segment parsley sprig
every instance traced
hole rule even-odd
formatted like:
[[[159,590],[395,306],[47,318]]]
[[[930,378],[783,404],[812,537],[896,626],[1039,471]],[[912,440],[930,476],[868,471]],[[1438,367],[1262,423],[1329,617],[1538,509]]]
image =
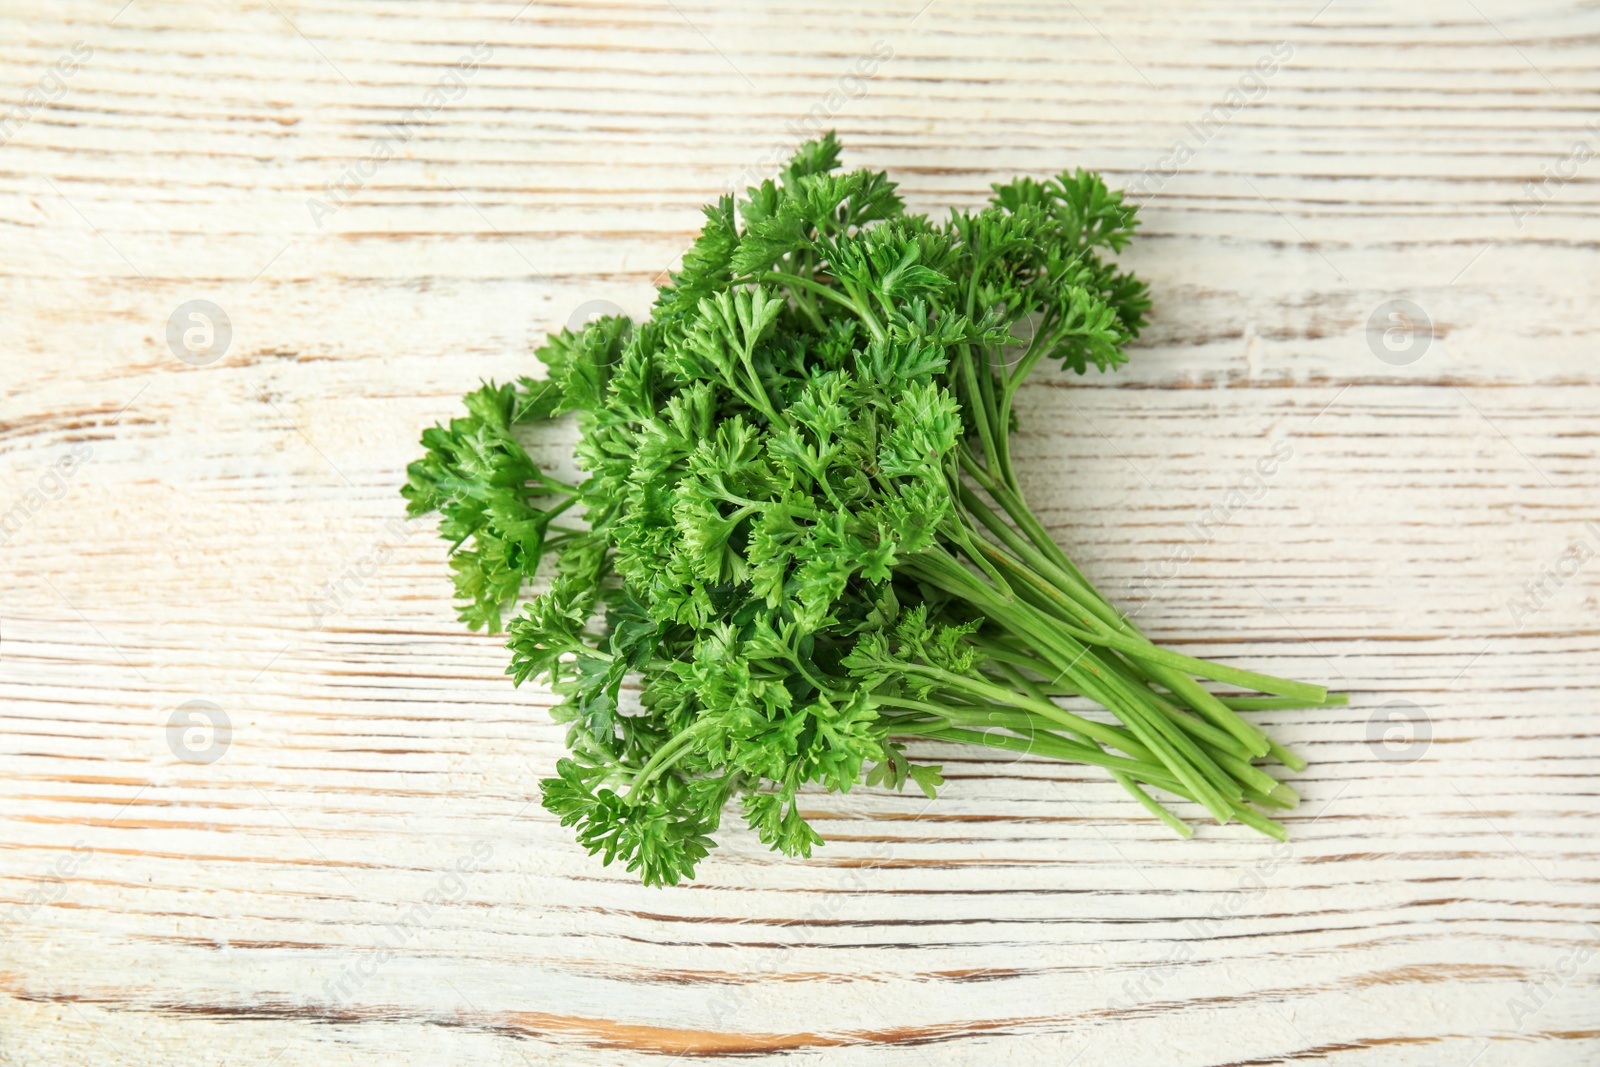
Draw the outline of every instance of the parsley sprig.
[[[613,316],[551,336],[536,354],[548,373],[468,394],[466,417],[427,431],[404,492],[413,516],[438,511],[467,626],[498,632],[507,615],[512,678],[546,680],[560,695],[570,754],[542,786],[543,802],[591,853],[622,861],[648,884],[675,884],[694,875],[731,800],[766,845],[803,857],[822,840],[800,812],[802,787],[917,786],[931,798],[943,781],[939,767],[911,761],[905,740],[974,744],[1103,767],[1150,812],[1186,837],[1191,831],[1151,790],[1197,803],[1218,823],[1236,821],[1281,839],[1285,830],[1263,811],[1294,807],[1296,793],[1257,765],[1270,759],[1297,771],[1305,765],[1237,712],[1343,702],[1323,689],[1158,648],[1088,582],[1025,504],[1009,449],[1017,390],[1043,361],[1080,373],[1120,365],[1150,306],[1145,284],[1114,264],[1137,224],[1136,209],[1090,172],[996,186],[988,206],[937,222],[905,213],[894,183],[878,171],[841,172],[832,134],[803,146],[777,178],[706,207],[704,228],[644,323]],[[578,419],[580,483],[572,486],[539,469],[522,445],[528,427],[571,413]],[[1111,712],[1114,723],[1066,711],[1056,697],[1085,697]],[[1266,695],[1214,696],[1201,679]]]

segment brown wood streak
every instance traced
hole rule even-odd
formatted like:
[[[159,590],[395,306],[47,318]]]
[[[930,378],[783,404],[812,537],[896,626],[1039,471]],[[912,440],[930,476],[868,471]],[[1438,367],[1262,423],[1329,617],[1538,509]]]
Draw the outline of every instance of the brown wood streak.
[[[706,1058],[864,1045],[917,1046],[1038,1029],[1063,1020],[1021,1017],[834,1033],[761,1034],[620,1023],[603,1019],[521,1011],[426,1017],[432,1024],[524,1037],[553,1037],[573,1040],[596,1049],[623,1050]],[[369,1008],[329,1012],[300,1005],[259,1001],[248,1005],[161,1002],[138,1006],[117,998],[39,993],[24,989],[19,975],[0,973],[0,987],[21,1000],[107,1006],[116,1009],[232,1020],[276,1019],[331,1023],[397,1023],[417,1017],[402,1009]],[[1264,1059],[1233,1061],[1240,1067],[1325,1058],[1329,1052],[1399,1045],[1431,1045],[1459,1034],[1422,1037],[1372,1037],[1319,1045]],[[1543,1035],[1557,1040],[1583,1040],[1600,1035],[1600,1030],[1546,1031]],[[1405,980],[1446,981],[1459,975],[1410,973]],[[1177,1007],[1201,1009],[1233,998],[1204,998]],[[1497,968],[1458,968],[1464,974],[1489,975]],[[1375,982],[1386,983],[1395,976],[1373,976]],[[1163,1010],[1160,1005],[1150,1005],[1147,1011]]]
[[[109,996],[37,992],[23,987],[18,976],[0,972],[0,988],[19,1000],[106,1007],[115,1010],[244,1021],[265,1019],[329,1023],[392,1023],[421,1018],[436,1025],[470,1028],[509,1036],[566,1038],[596,1049],[624,1050],[699,1057],[733,1056],[858,1045],[921,1045],[995,1033],[1040,1020],[999,1020],[828,1034],[818,1033],[760,1034],[629,1024],[601,1019],[536,1012],[507,1012],[453,1016],[419,1014],[405,1010],[376,1007],[331,1011],[301,1005],[263,1001],[241,1004],[156,1002],[144,1006]]]
[[[1400,1046],[1426,1046],[1440,1044],[1448,1040],[1461,1040],[1465,1035],[1449,1034],[1436,1036],[1410,1038],[1404,1037],[1372,1038],[1324,1044],[1297,1050],[1286,1054],[1269,1058],[1230,1061],[1216,1067],[1268,1067],[1275,1064],[1312,1060],[1326,1060],[1331,1053]],[[1587,1040],[1600,1035],[1600,1030],[1574,1030],[1570,1031],[1541,1031],[1538,1036],[1557,1041]]]

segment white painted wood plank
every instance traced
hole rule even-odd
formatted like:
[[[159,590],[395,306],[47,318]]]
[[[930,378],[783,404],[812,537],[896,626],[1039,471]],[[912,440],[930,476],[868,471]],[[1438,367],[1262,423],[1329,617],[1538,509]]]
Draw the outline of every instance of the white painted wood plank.
[[[4,544],[0,660],[0,1049],[15,1063],[663,1063],[682,1053],[855,1064],[1082,1063],[1574,1064],[1600,1061],[1594,986],[1600,948],[1598,570],[1585,567],[1528,614],[1511,603],[1598,520],[1595,163],[1529,201],[1526,187],[1598,133],[1595,18],[1583,5],[1170,4],[916,7],[334,2],[223,6],[187,1],[19,2],[0,14],[0,100],[16,104],[78,40],[94,52],[0,147],[0,514],[42,492]],[[1096,771],[951,751],[938,803],[865,789],[808,803],[829,844],[809,863],[780,858],[734,827],[693,886],[649,891],[587,859],[531,799],[562,748],[543,693],[510,688],[497,640],[459,632],[432,531],[393,524],[416,436],[480,378],[523,372],[529,345],[591,298],[640,311],[697,226],[699,204],[754,168],[878,41],[894,52],[833,114],[850,162],[890,168],[918,211],[978,202],[992,181],[1084,164],[1136,183],[1279,41],[1292,53],[1258,93],[1145,198],[1145,227],[1127,260],[1152,282],[1158,310],[1129,367],[1109,378],[1043,378],[1023,395],[1017,452],[1031,498],[1089,573],[1170,645],[1351,690],[1352,707],[1259,716],[1310,760],[1288,849],[1216,827],[1177,843]],[[480,40],[492,51],[451,100],[321,226],[308,208]],[[220,362],[190,369],[165,348],[167,316],[195,297],[226,308],[235,338]],[[162,724],[191,698],[225,707],[236,730],[223,758],[200,767],[173,758]],[[1434,328],[1423,358],[1400,367],[1377,358],[1366,329],[1374,308],[1399,297],[1421,304]],[[1381,759],[1367,720],[1398,699],[1427,715],[1432,740],[1415,763]],[[1283,446],[1293,451],[1238,507],[1227,502],[1257,462]],[[89,453],[59,484],[45,472],[76,448]],[[562,462],[571,432],[538,443],[539,457]],[[348,572],[374,552],[388,557],[361,583]]]

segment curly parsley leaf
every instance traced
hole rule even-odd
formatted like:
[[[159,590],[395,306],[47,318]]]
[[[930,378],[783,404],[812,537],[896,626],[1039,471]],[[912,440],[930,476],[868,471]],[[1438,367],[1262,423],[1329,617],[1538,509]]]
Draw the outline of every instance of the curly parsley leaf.
[[[542,785],[543,802],[587,851],[657,886],[692,878],[735,799],[754,838],[786,856],[808,857],[824,840],[801,810],[807,790],[848,791],[859,783],[934,796],[945,781],[923,747],[963,743],[1022,757],[1074,760],[1105,768],[1142,807],[1187,836],[1189,829],[1150,790],[1278,836],[1283,829],[1258,809],[1293,806],[1294,792],[1255,765],[1262,757],[1303,765],[1198,683],[1207,678],[1312,706],[1336,701],[1322,689],[1183,656],[1154,646],[1093,587],[1028,508],[1009,452],[1017,394],[1042,361],[1079,373],[1118,367],[1151,308],[1146,285],[1110,260],[1138,227],[1137,208],[1085,170],[997,185],[988,205],[935,222],[906,212],[893,182],[881,171],[843,171],[833,134],[803,145],[773,179],[707,206],[703,228],[642,323],[615,316],[552,334],[535,352],[547,373],[468,393],[466,416],[428,430],[404,491],[412,515],[438,512],[467,625],[498,632],[506,615],[512,680],[548,684],[562,699],[552,716],[566,725],[569,754]],[[578,485],[562,483],[532,461],[517,431],[571,412],[578,423]],[[1054,702],[1062,694],[1096,700],[1115,721],[1081,717]]]

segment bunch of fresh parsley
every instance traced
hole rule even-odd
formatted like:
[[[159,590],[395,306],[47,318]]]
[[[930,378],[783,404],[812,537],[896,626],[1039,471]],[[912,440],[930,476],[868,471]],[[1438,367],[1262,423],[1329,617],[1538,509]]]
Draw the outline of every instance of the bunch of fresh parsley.
[[[731,799],[765,844],[804,857],[821,839],[799,811],[803,786],[916,785],[933,797],[940,768],[911,762],[901,741],[912,739],[974,744],[1102,766],[1142,805],[1185,837],[1191,832],[1148,789],[1199,803],[1213,818],[1284,836],[1258,808],[1292,808],[1297,795],[1254,763],[1268,756],[1298,771],[1305,765],[1236,712],[1335,703],[1326,691],[1157,648],[1093,588],[1022,500],[1009,448],[1016,391],[1041,360],[1080,372],[1118,366],[1150,307],[1144,284],[1108,260],[1133,234],[1136,209],[1089,172],[996,186],[989,206],[938,223],[907,213],[884,172],[839,172],[834,136],[803,145],[775,180],[707,206],[704,228],[645,323],[612,316],[551,337],[537,353],[548,376],[483,387],[465,398],[468,416],[426,431],[405,492],[412,516],[439,511],[465,623],[493,632],[520,605],[508,628],[514,680],[546,679],[561,696],[571,754],[543,784],[543,804],[608,864],[619,857],[649,885],[692,877]],[[567,484],[531,462],[518,427],[571,414],[578,420],[580,484]],[[1116,725],[1065,711],[1055,697],[1086,696],[1110,711]],[[1198,678],[1270,695],[1218,698]]]

